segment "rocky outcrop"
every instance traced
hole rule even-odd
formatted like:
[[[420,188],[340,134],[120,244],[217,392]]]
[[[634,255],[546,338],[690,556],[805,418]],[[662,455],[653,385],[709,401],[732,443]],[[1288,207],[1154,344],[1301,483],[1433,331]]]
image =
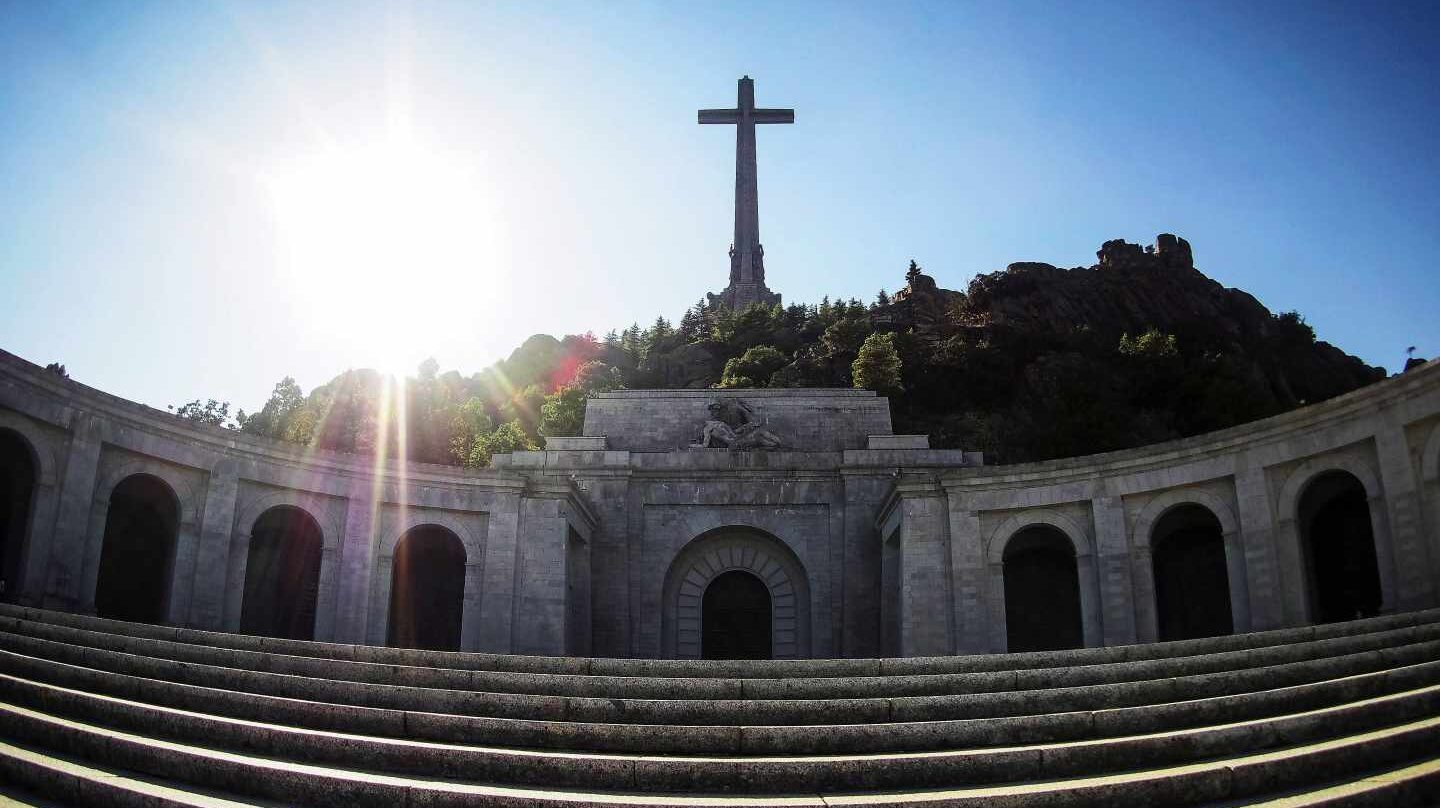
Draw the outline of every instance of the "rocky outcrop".
[[[921,282],[911,293],[900,292],[886,312],[894,327],[923,326],[932,301],[946,301],[954,324],[966,329],[1018,331],[1046,341],[1065,341],[1080,333],[1112,343],[1123,333],[1140,334],[1152,328],[1177,336],[1182,345],[1203,346],[1247,358],[1269,382],[1278,400],[1288,406],[1323,400],[1384,378],[1384,369],[1369,366],[1326,342],[1314,340],[1314,334],[1297,314],[1274,315],[1250,294],[1215,282],[1195,268],[1191,244],[1174,234],[1160,234],[1153,245],[1143,246],[1118,239],[1105,242],[1097,252],[1097,265],[1065,269],[1041,262],[1013,262],[1003,271],[976,276],[964,295]],[[928,301],[911,314],[904,305],[911,298]]]
[[[890,305],[876,312],[877,322],[895,328],[912,328],[925,329],[942,323],[951,317],[958,307],[964,304],[965,295],[959,292],[940,288],[933,277],[922,272],[913,259],[906,275],[906,285],[894,294]]]

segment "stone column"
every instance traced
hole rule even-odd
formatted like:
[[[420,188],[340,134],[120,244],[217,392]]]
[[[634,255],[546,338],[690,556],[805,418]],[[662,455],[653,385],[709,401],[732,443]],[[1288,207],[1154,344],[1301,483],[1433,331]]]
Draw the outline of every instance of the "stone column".
[[[1267,480],[1262,467],[1241,468],[1236,474],[1234,480],[1244,557],[1244,576],[1248,586],[1250,630],[1261,631],[1299,623],[1304,617],[1297,617],[1294,623],[1288,622],[1284,586],[1277,567],[1276,527]]]
[[[58,510],[49,559],[42,605],[47,608],[74,612],[84,603],[93,602],[93,592],[85,593],[81,591],[84,579],[83,567],[101,446],[102,425],[88,413],[77,413],[71,423],[70,441],[60,481]]]
[[[481,650],[482,601],[481,596],[484,564],[482,559],[467,559],[464,578],[463,593],[461,639],[460,650],[470,652]]]
[[[43,606],[54,535],[54,529],[60,495],[54,474],[43,476],[43,469],[37,469],[32,512],[25,546],[24,565],[19,582],[20,590],[16,596],[18,603],[27,606]],[[49,447],[37,445],[36,451],[49,451]]]
[[[515,653],[550,655],[563,655],[566,651],[566,563],[567,522],[560,512],[560,500],[550,491],[530,493],[521,498],[515,574],[515,604],[512,647]]]
[[[227,567],[229,562],[238,487],[238,471],[236,461],[226,459],[217,463],[210,474],[205,496],[203,516],[200,527],[198,551],[195,556],[187,626],[209,630],[221,630],[224,616],[227,584]],[[243,591],[243,579],[240,584]]]
[[[169,595],[165,609],[167,624],[187,627],[192,597],[195,571],[201,536],[202,511],[182,520],[178,527],[175,542],[175,553],[171,574]],[[183,515],[187,507],[182,502],[181,511]],[[203,507],[203,503],[196,503],[196,508]]]
[[[897,488],[901,497],[899,606],[900,628],[900,652],[903,657],[953,654],[951,573],[947,501],[941,488],[931,480],[898,483]]]
[[[359,481],[350,489],[347,504],[344,538],[340,550],[340,566],[332,641],[344,643],[365,643],[368,638],[367,628],[370,598],[375,537],[378,515],[375,494],[367,481]]]
[[[1387,407],[1381,414],[1381,425],[1376,434],[1376,447],[1390,534],[1390,563],[1386,565],[1393,576],[1397,608],[1402,611],[1416,610],[1435,603],[1435,583],[1430,576],[1431,563],[1424,535],[1419,486],[1403,428],[1393,407]],[[1384,565],[1386,552],[1377,552],[1377,560]],[[1382,565],[1382,577],[1387,570]]]
[[[517,569],[517,546],[520,524],[520,497],[518,493],[503,495],[497,494],[494,508],[487,520],[487,533],[477,644],[477,650],[495,653],[512,653]]]
[[[1132,545],[1130,552],[1130,559],[1133,600],[1135,611],[1137,641],[1145,643],[1158,641],[1158,618],[1156,606],[1152,548],[1148,545]]]
[[[1091,501],[1095,535],[1096,569],[1101,606],[1102,644],[1106,646],[1132,644],[1137,641],[1136,613],[1131,576],[1131,561],[1122,500],[1117,496],[1094,497]]]
[[[953,621],[956,653],[965,654],[987,653],[990,649],[990,637],[987,629],[988,617],[987,602],[989,588],[979,516],[975,510],[966,510],[955,491],[950,491],[948,512],[953,593]]]

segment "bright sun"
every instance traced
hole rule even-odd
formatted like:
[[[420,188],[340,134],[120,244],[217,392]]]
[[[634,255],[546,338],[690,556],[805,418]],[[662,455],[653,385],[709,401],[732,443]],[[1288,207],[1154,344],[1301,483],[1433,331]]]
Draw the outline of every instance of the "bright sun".
[[[279,233],[280,257],[290,296],[306,321],[347,348],[352,362],[394,373],[408,373],[443,340],[465,337],[476,306],[505,292],[495,287],[504,253],[491,199],[473,164],[403,140],[372,146],[331,148],[288,166],[266,178]]]

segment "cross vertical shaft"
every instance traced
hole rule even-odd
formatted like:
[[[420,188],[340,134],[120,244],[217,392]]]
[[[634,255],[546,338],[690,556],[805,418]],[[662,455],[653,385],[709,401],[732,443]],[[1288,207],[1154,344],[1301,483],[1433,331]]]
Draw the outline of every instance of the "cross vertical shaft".
[[[738,309],[753,303],[776,304],[781,299],[765,286],[763,252],[758,233],[758,192],[755,131],[756,124],[794,123],[794,109],[757,109],[754,105],[754,81],[747,76],[738,81],[737,108],[700,110],[698,118],[700,124],[732,124],[737,126],[734,225],[734,241],[731,247],[730,282],[725,291],[710,297]]]

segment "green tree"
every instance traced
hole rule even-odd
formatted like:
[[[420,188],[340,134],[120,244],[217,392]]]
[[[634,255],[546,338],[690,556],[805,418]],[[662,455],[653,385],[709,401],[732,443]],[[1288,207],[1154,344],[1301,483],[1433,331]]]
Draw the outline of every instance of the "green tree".
[[[307,403],[302,390],[292,377],[286,376],[274,386],[271,396],[258,412],[245,416],[242,410],[237,417],[239,428],[244,432],[272,438],[284,439],[288,430],[289,422]]]
[[[209,399],[203,404],[197,399],[178,408],[172,406],[168,408],[181,418],[206,425],[227,428],[234,428],[230,420],[229,402],[219,402],[214,399]]]
[[[743,388],[768,387],[774,373],[787,364],[789,360],[773,346],[763,345],[749,348],[740,356],[729,359],[726,363],[718,386],[724,388]]]
[[[851,367],[854,387],[888,393],[899,393],[904,391],[901,382],[901,361],[895,346],[895,336],[891,333],[873,333],[865,338]]]
[[[1143,334],[1133,338],[1127,333],[1122,333],[1118,348],[1120,354],[1132,357],[1167,358],[1179,356],[1177,341],[1174,335],[1165,334],[1152,327]]]
[[[483,399],[476,397],[471,397],[460,406],[452,417],[450,446],[452,455],[456,462],[468,465],[477,441],[484,435],[493,431],[494,427],[493,420]]]
[[[482,468],[490,465],[495,454],[535,449],[539,447],[517,419],[502,424],[492,431],[482,435],[477,439],[467,460],[466,465],[473,468]]]
[[[912,258],[910,261],[905,277],[908,285],[912,287],[919,278],[921,274],[921,270],[916,261]]]
[[[546,397],[541,409],[539,435],[547,437],[580,435],[583,428],[585,405],[587,398],[585,391],[577,386],[566,386]]]

